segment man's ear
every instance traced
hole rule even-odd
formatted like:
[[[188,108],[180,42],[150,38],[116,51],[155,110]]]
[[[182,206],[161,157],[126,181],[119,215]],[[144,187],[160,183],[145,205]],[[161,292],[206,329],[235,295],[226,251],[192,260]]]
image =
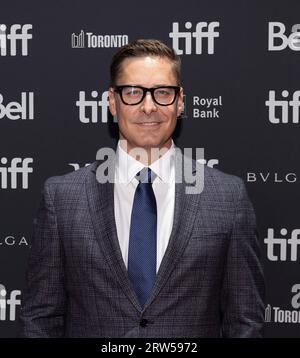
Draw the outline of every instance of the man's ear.
[[[113,117],[114,116],[115,116],[117,112],[116,109],[116,102],[115,95],[114,91],[112,87],[110,87],[108,91],[109,101],[109,109]]]
[[[177,118],[182,113],[183,107],[183,88],[181,87],[178,95],[177,108]]]

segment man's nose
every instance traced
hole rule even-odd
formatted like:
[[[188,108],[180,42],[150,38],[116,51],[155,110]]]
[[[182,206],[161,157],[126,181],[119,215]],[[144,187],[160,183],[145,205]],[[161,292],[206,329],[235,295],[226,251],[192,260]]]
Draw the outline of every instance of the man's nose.
[[[142,103],[142,108],[141,106],[142,111],[148,115],[152,113],[153,111],[157,111],[157,106],[152,97],[150,92],[147,92],[145,97]]]

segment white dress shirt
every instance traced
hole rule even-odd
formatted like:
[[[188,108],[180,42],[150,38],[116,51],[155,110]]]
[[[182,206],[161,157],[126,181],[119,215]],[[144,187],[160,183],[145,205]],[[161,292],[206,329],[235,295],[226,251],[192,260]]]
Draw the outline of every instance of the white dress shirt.
[[[118,239],[124,262],[127,269],[128,265],[128,255],[129,239],[131,215],[135,191],[139,181],[135,177],[138,172],[146,166],[144,164],[136,160],[125,151],[120,145],[119,140],[117,149],[114,191],[114,209]],[[156,175],[152,185],[156,200],[157,206],[157,266],[156,270],[158,271],[163,257],[165,253],[169,240],[173,224],[174,209],[175,201],[175,150],[173,140],[170,149],[157,160],[150,165],[149,167]]]

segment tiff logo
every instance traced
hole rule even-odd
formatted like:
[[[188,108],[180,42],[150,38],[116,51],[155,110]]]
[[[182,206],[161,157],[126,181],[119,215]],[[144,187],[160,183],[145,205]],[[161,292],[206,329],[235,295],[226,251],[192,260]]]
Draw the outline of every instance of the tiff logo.
[[[5,157],[1,157],[0,160],[1,165],[5,165],[4,167],[0,165],[0,189],[16,189],[21,186],[22,189],[28,189],[28,181],[29,173],[33,173],[33,168],[28,165],[33,162],[33,158],[24,158],[26,159],[18,158],[12,158],[10,165],[7,165],[9,160]],[[17,179],[19,178],[18,174],[21,174],[21,185]],[[10,187],[8,187],[8,179],[10,176]]]
[[[284,124],[291,122],[292,123],[299,123],[300,91],[300,90],[294,91],[292,100],[282,100],[275,99],[275,91],[270,89],[269,94],[269,100],[265,101],[265,105],[269,108],[269,121],[273,124],[283,123]],[[281,94],[283,98],[288,98],[289,94],[288,90],[282,90]],[[293,109],[292,110],[291,117],[290,119],[289,112],[289,108]]]
[[[18,119],[27,120],[25,119],[33,120],[34,118],[34,92],[21,92],[21,99],[20,103],[15,101],[9,102],[5,105],[3,103],[3,96],[0,92],[0,119],[1,119],[5,117],[11,120],[20,120]]]
[[[205,22],[201,22],[197,23],[195,27],[195,31],[179,31],[179,23],[174,21],[172,32],[169,33],[169,37],[172,38],[174,51],[175,50],[179,56],[180,55],[184,54],[188,55],[192,54],[193,38],[195,39],[195,45],[194,49],[196,54],[202,54],[203,49],[203,45],[204,39],[207,40],[207,54],[214,54],[214,39],[219,37],[219,32],[214,30],[219,27],[220,23],[218,22],[213,22],[209,23]],[[185,30],[191,30],[192,26],[192,22],[185,22]],[[180,44],[179,43],[182,38],[184,45],[184,49],[180,48]]]
[[[281,261],[287,261],[287,250],[288,244],[290,247],[290,253],[289,257],[291,261],[297,261],[298,251],[298,245],[300,245],[300,240],[299,236],[300,232],[300,229],[294,229],[291,233],[290,238],[274,238],[274,229],[268,228],[268,233],[266,238],[264,238],[264,242],[267,246],[267,256],[270,261],[278,261],[278,259]],[[281,236],[286,236],[288,231],[284,227],[280,231]],[[275,247],[277,248],[276,253],[275,251]]]
[[[21,295],[21,291],[19,290],[12,290],[10,294],[8,299],[7,297],[7,293],[6,289],[4,285],[0,284],[0,321],[5,321],[7,318],[7,307],[9,307],[9,320],[11,321],[15,321],[16,317],[16,306],[21,304],[21,303],[20,299],[17,299],[17,296]]]
[[[291,50],[296,51],[300,51],[300,24],[296,24],[292,26],[291,30],[291,34],[287,37],[285,34],[286,29],[284,24],[280,22],[269,22],[268,45],[268,51],[279,51],[283,50],[288,46]],[[276,40],[277,44],[274,44]]]
[[[76,101],[76,105],[79,109],[79,118],[80,122],[87,124],[88,123],[98,123],[98,110],[100,106],[101,110],[101,123],[107,123],[108,119],[108,109],[109,105],[108,96],[108,91],[105,91],[102,93],[101,100],[96,100],[99,95],[98,91],[91,91],[91,96],[94,100],[86,100],[86,91],[79,91],[79,100]]]
[[[4,24],[0,24],[0,56],[7,56],[7,54],[13,56],[17,56],[17,40],[21,41],[21,56],[28,56],[28,40],[32,39],[32,35],[28,32],[34,27],[30,24],[21,25],[19,24],[15,24],[11,25],[10,29]],[[7,51],[9,42],[9,52]]]

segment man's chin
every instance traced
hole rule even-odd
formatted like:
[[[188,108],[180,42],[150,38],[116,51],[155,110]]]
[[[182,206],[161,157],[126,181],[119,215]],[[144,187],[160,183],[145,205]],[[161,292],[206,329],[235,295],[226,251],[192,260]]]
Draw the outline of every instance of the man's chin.
[[[148,151],[152,149],[159,149],[165,146],[167,147],[171,146],[163,142],[155,140],[151,140],[153,141],[144,141],[140,143],[137,143],[136,148],[141,148],[147,151]]]
[[[153,137],[148,137],[141,135],[139,139],[138,137],[137,140],[127,140],[124,138],[121,139],[123,145],[123,149],[125,144],[127,146],[127,150],[132,149],[138,150],[140,147],[143,151],[144,150],[148,151],[155,148],[157,149],[164,147],[169,148],[171,145],[171,138],[165,140],[161,138]]]

